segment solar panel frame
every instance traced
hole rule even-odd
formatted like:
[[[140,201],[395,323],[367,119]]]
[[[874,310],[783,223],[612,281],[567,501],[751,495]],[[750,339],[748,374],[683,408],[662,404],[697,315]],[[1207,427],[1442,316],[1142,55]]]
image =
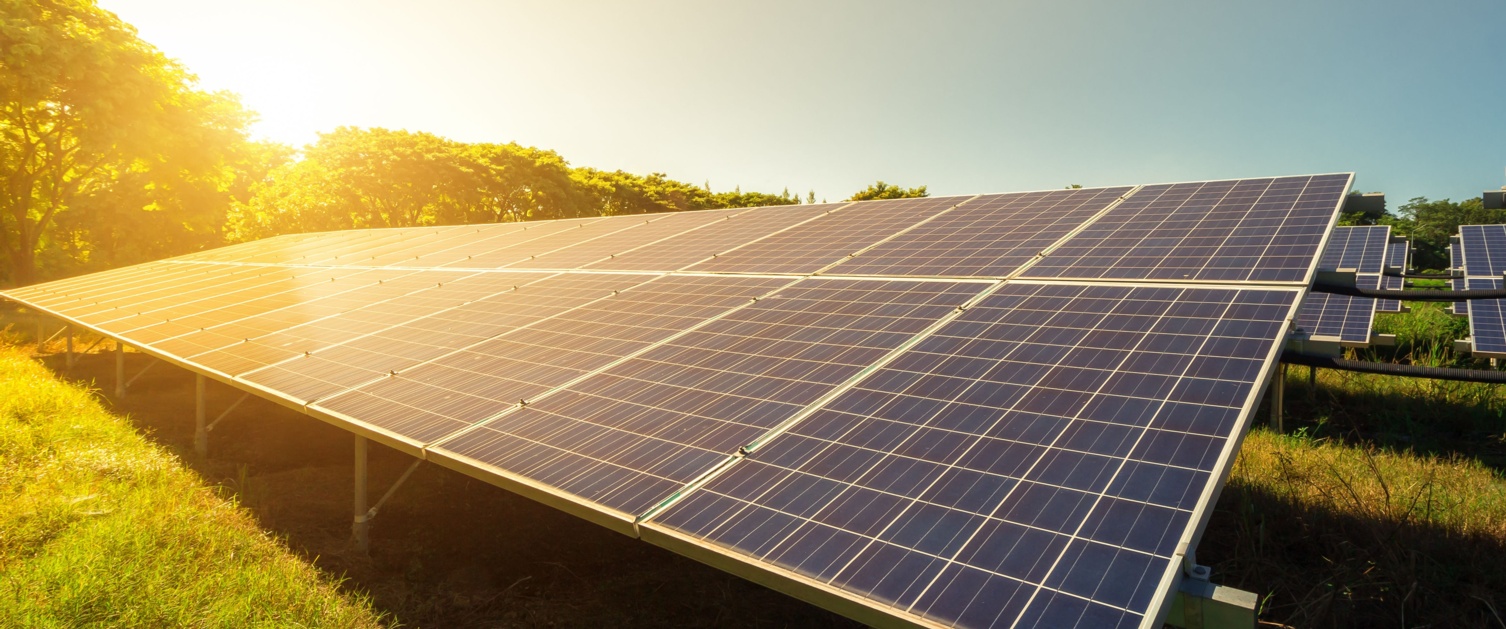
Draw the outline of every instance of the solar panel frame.
[[[1506,225],[1459,225],[1459,240],[1462,257],[1459,262],[1467,277],[1485,277],[1498,278],[1506,274]]]
[[[1335,226],[1319,260],[1317,268],[1321,271],[1352,270],[1359,274],[1380,274],[1388,265],[1387,259],[1390,249],[1390,226]]]

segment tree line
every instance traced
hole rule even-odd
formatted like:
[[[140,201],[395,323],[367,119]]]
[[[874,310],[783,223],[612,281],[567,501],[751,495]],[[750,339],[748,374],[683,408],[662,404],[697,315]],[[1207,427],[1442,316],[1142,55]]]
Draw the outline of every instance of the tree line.
[[[0,254],[0,283],[15,285],[144,261],[283,233],[339,229],[532,220],[816,202],[816,193],[714,191],[654,173],[646,175],[572,166],[556,152],[510,143],[464,143],[421,132],[345,126],[319,135],[317,141],[299,151],[278,143],[251,140],[247,131],[256,118],[232,93],[201,90],[193,73],[138,37],[135,29],[91,0],[0,0]],[[926,195],[924,187],[908,189],[879,182],[858,194],[871,198]]]

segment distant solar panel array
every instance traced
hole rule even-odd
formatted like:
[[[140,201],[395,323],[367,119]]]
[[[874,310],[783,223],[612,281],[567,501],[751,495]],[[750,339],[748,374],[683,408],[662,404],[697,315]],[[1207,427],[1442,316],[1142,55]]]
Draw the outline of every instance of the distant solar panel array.
[[[1389,226],[1343,226],[1334,228],[1333,235],[1320,258],[1318,267],[1320,271],[1351,272],[1355,274],[1355,283],[1358,288],[1399,290],[1404,287],[1404,280],[1400,275],[1410,264],[1410,244],[1407,240],[1392,238]],[[1402,312],[1402,303],[1398,300],[1320,293],[1312,293],[1305,301],[1298,319],[1298,328],[1310,337],[1335,341],[1350,346],[1362,346],[1371,343],[1375,312]]]
[[[1451,244],[1452,263],[1463,272],[1464,278],[1451,281],[1455,289],[1486,290],[1502,288],[1506,272],[1506,225],[1464,225],[1459,228],[1458,238]],[[1480,299],[1467,302],[1454,302],[1454,313],[1469,315],[1471,349],[1474,355],[1491,358],[1506,358],[1506,300],[1494,299]]]
[[[132,344],[147,353],[294,407],[347,429],[868,622],[928,626],[1158,626],[1268,378],[1353,177],[1339,174],[518,223],[291,235],[10,291],[4,296]]]

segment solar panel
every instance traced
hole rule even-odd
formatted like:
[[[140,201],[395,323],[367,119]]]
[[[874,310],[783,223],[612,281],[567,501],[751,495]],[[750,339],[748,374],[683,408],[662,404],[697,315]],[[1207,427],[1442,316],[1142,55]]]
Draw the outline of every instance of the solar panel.
[[[1480,357],[1499,358],[1506,357],[1506,300],[1494,299],[1481,299],[1468,302],[1468,310],[1472,353]],[[1503,287],[1503,280],[1492,278],[1472,278],[1466,280],[1468,289],[1475,290],[1499,289]]]
[[[902,281],[812,280],[800,282],[651,350],[486,423],[431,450],[431,455],[461,458],[470,465],[529,478],[616,513],[629,522],[737,452],[970,299],[989,285]]]
[[[1402,301],[1393,299],[1376,299],[1375,306],[1377,312],[1399,313],[1404,311]],[[1405,290],[1405,281],[1402,277],[1391,275],[1381,276],[1381,288],[1388,290]]]
[[[1317,292],[1311,292],[1305,299],[1297,319],[1297,329],[1316,339],[1337,341],[1351,345],[1368,345],[1372,335],[1374,315],[1378,308],[1377,300],[1372,298]],[[1355,284],[1361,288],[1378,289],[1381,282],[1381,275],[1359,275]]]
[[[1386,257],[1389,250],[1390,226],[1339,226],[1334,228],[1328,243],[1319,259],[1319,270],[1331,270],[1347,269],[1363,274],[1380,274],[1387,265]]]
[[[647,522],[639,523],[646,536],[686,552],[708,547],[789,579],[837,590],[899,617],[962,626],[1139,626],[1180,566],[1173,557],[1179,542],[1194,538],[1215,493],[1213,484],[1232,456],[1299,292],[1170,287],[1080,286],[1011,283],[808,418]]]
[[[714,258],[686,268],[690,271],[715,272],[790,273],[815,273],[967,200],[967,196],[876,201],[850,205],[789,229],[725,252],[717,252]]]
[[[588,264],[581,267],[596,270],[675,271],[711,258],[715,255],[731,250],[826,215],[848,204],[825,204],[781,206],[747,209],[733,214],[725,219],[689,233],[646,244],[601,261]]]
[[[1119,205],[1050,252],[1021,276],[1031,278],[1086,278],[1185,281],[1308,283],[1313,263],[1348,188],[1352,175],[1339,174],[1144,186]]]
[[[1460,225],[1459,230],[1459,240],[1462,257],[1458,259],[1466,275],[1470,277],[1501,277],[1506,271],[1506,225]]]
[[[1351,174],[497,224],[365,230],[287,236],[5,292],[5,296],[138,346],[144,351],[377,440],[867,621],[969,626],[1091,624],[1155,625],[1180,576],[1181,553],[1196,542],[1319,255]]]
[[[674,335],[725,313],[791,282],[790,278],[668,276],[644,283],[645,277],[614,274],[563,275],[559,280],[580,283],[602,283],[588,288],[580,297],[590,299],[577,304],[558,303],[559,286],[537,285],[529,307],[558,308],[557,312],[536,312],[539,321],[401,371],[391,377],[318,402],[317,407],[426,443],[484,420]]]
[[[833,267],[828,273],[846,275],[973,277],[1002,277],[1008,275],[1131,191],[1131,187],[1118,187],[988,195],[982,196]]]
[[[1406,272],[1410,267],[1410,241],[1405,239],[1391,241],[1387,246],[1386,263],[1386,267],[1390,270],[1400,273]]]

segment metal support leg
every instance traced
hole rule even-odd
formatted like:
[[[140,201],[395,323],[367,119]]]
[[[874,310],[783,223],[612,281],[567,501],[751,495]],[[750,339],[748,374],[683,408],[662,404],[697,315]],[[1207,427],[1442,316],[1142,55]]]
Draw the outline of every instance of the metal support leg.
[[[43,353],[43,348],[46,342],[46,338],[44,335],[44,330],[45,320],[39,315],[38,315],[35,322],[36,336],[35,334],[36,352],[39,355]]]
[[[66,354],[65,363],[66,367],[71,368],[74,364],[75,360],[73,336],[73,331],[71,323],[70,325],[66,326]]]
[[[196,390],[194,447],[197,454],[202,457],[208,457],[208,433],[206,427],[206,388],[205,377],[201,374],[196,374],[195,392]]]
[[[125,365],[125,352],[123,343],[117,342],[116,353],[116,383],[115,396],[119,399],[123,399],[126,394]]]
[[[1308,393],[1309,400],[1314,400],[1316,396],[1316,380],[1317,366],[1309,366]]]
[[[355,439],[354,486],[354,508],[353,533],[357,547],[362,553],[366,553],[369,548],[367,510],[367,463],[368,441],[365,437],[357,435]]]
[[[1286,375],[1287,364],[1281,362],[1278,366],[1271,385],[1271,397],[1270,401],[1271,411],[1271,424],[1277,433],[1284,432],[1283,423],[1283,408],[1284,386]]]

